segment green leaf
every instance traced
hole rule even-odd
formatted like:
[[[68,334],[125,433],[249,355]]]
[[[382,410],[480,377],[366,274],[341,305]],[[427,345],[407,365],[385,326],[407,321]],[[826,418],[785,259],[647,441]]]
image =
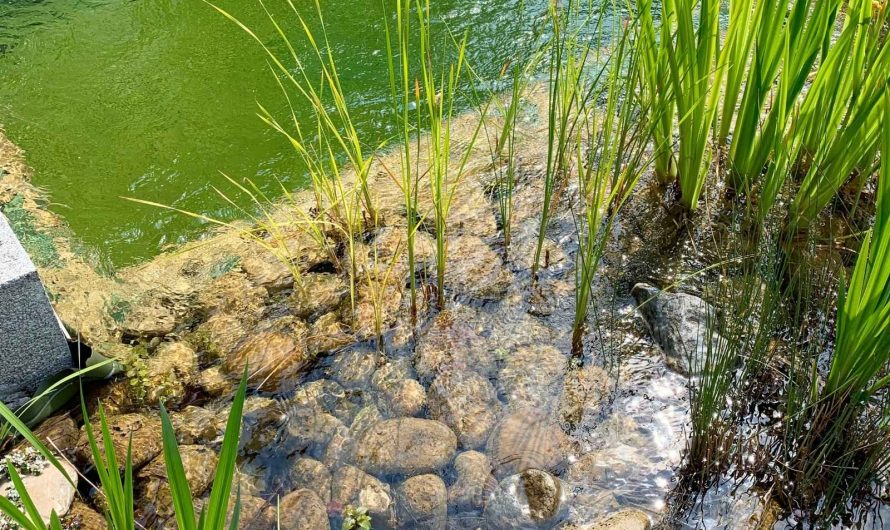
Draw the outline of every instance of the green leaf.
[[[16,490],[20,497],[23,506],[34,526],[43,526],[41,517],[37,509],[23,483],[21,478],[10,461],[7,464],[7,470],[10,478]]]
[[[161,404],[160,409],[163,437],[163,451],[169,486],[173,502],[176,519],[179,530],[195,530],[194,506],[189,486],[182,462],[174,430],[165,407]]]
[[[42,530],[42,529],[34,525],[22,511],[17,506],[4,496],[0,496],[0,511],[9,517],[23,528],[26,530]]]
[[[4,404],[0,401],[0,416],[30,443],[32,447],[36,450],[49,462],[64,475],[70,484],[75,485],[74,477],[70,477],[59,461],[52,453],[15,414]]]
[[[246,393],[248,377],[248,370],[246,366],[238,389],[236,393],[228,419],[217,468],[210,497],[206,509],[206,519],[205,524],[201,526],[201,530],[223,530],[225,526],[229,497],[234,476],[239,443],[243,405],[246,398]]]

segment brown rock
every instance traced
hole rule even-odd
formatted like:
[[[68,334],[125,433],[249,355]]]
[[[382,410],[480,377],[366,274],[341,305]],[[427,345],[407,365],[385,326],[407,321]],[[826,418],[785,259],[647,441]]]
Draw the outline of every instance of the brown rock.
[[[248,495],[242,493],[238,526],[238,530],[267,530],[276,528],[276,514],[273,507],[269,507],[269,502],[259,497]],[[230,504],[229,510],[230,518],[233,510],[235,497],[233,495]]]
[[[501,390],[506,397],[511,411],[529,408],[552,410],[557,402],[568,366],[568,359],[557,348],[547,345],[521,347],[510,356],[500,374],[498,380]]]
[[[158,347],[154,356],[146,361],[146,367],[147,373],[145,377],[146,398],[149,403],[155,404],[162,400],[169,405],[174,406],[180,402],[185,395],[187,387],[193,383],[198,372],[197,357],[194,350],[184,343],[178,342],[174,343],[164,343]]]
[[[284,412],[276,400],[260,396],[250,396],[245,401],[242,413],[241,445],[247,453],[257,453],[274,441],[278,435],[280,425],[284,418]],[[230,408],[220,412],[221,416],[228,418]]]
[[[512,274],[504,268],[500,256],[476,235],[465,235],[453,238],[449,241],[448,258],[446,269],[446,281],[449,287],[479,300],[496,300],[504,297],[512,282]]]
[[[219,397],[233,390],[233,381],[223,373],[222,368],[218,366],[214,366],[201,371],[198,375],[196,385],[211,397]]]
[[[397,494],[399,509],[399,521],[402,526],[427,528],[432,529],[445,529],[447,522],[447,492],[444,482],[438,475],[426,474],[410,477],[399,486]]]
[[[605,370],[595,365],[588,365],[583,368],[571,370],[566,375],[559,406],[560,420],[569,425],[576,425],[580,423],[585,409],[597,410],[601,402],[608,397],[611,390],[611,379]]]
[[[318,461],[310,458],[298,458],[290,465],[288,477],[293,487],[297,489],[308,489],[314,491],[324,503],[328,503],[331,499],[331,490],[332,478],[331,474],[325,465]]]
[[[380,405],[382,410],[390,417],[406,417],[418,415],[421,411],[426,402],[426,392],[423,386],[415,379],[403,379],[391,385],[384,391]]]
[[[322,352],[333,351],[353,343],[355,339],[352,335],[348,333],[348,327],[341,323],[337,313],[331,312],[320,316],[311,326],[307,340],[307,346],[310,354],[314,356]]]
[[[556,423],[534,410],[529,409],[515,412],[503,418],[491,433],[487,445],[487,453],[491,458],[495,474],[498,478],[520,473],[526,469],[535,468],[553,472],[562,465],[570,449],[569,439]]]
[[[313,490],[302,489],[291,492],[282,498],[279,505],[280,521],[279,530],[326,530],[330,527],[325,504]]]
[[[233,315],[244,321],[259,319],[264,310],[268,292],[265,288],[254,286],[245,275],[234,272],[223,275],[216,279],[198,294],[198,306],[205,315],[226,314]]]
[[[206,445],[214,443],[222,438],[225,430],[227,417],[217,411],[190,405],[179,411],[171,414],[171,422],[177,435],[178,443],[185,445],[202,444]]]
[[[491,429],[495,424],[500,405],[493,387],[488,379],[472,371],[454,371],[440,374],[433,381],[428,391],[430,414],[431,418],[441,421],[450,427],[457,435],[462,447],[472,449],[484,445]]]
[[[414,361],[417,372],[422,381],[428,381],[439,374],[455,371],[474,371],[485,377],[493,377],[496,373],[497,361],[493,349],[484,335],[473,323],[478,314],[473,310],[460,307],[443,311],[437,315],[432,324],[420,338],[416,347]]]
[[[502,480],[490,496],[485,507],[484,516],[489,528],[496,530],[536,530],[540,528],[550,528],[566,516],[568,509],[564,502],[566,497],[560,480],[541,470],[530,469],[518,475],[512,475]]]
[[[91,507],[79,500],[75,500],[71,507],[68,514],[63,521],[63,528],[75,528],[79,530],[107,530],[108,527],[104,517]]]
[[[301,321],[286,317],[278,320],[268,329],[250,338],[223,361],[223,370],[234,375],[240,375],[247,365],[249,370],[251,383],[258,384],[270,389],[277,389],[282,381],[294,377],[309,366],[311,359],[306,344],[307,326]]]
[[[154,517],[164,520],[174,515],[173,499],[168,483],[166,465],[163,455],[159,455],[141,470],[136,476],[135,496],[138,509],[148,521]],[[198,497],[210,486],[215,473],[218,459],[216,454],[212,449],[198,445],[184,445],[179,448],[182,462],[193,498]]]
[[[79,430],[73,419],[67,413],[54,416],[47,419],[38,426],[33,432],[35,436],[49,447],[53,449],[58,449],[64,452],[72,450],[76,445],[79,435]],[[24,440],[18,444],[14,450],[20,450],[30,446],[29,442]]]
[[[357,405],[351,401],[349,392],[336,382],[328,379],[320,379],[300,386],[296,391],[292,399],[288,401],[288,406],[316,409],[333,415],[345,423],[350,423],[357,411]]]
[[[351,348],[337,354],[332,363],[329,372],[334,379],[346,388],[361,388],[367,386],[376,369],[381,356],[374,349]]]
[[[556,515],[562,498],[562,489],[560,481],[548,473],[537,469],[528,469],[521,474],[521,478],[528,501],[530,516],[533,520],[540,522],[547,521]]]
[[[454,468],[457,476],[455,482],[448,488],[449,505],[459,509],[482,509],[489,493],[497,486],[497,482],[493,477],[491,464],[487,456],[477,451],[468,451],[458,454],[454,461]]]
[[[633,509],[628,509],[609,515],[594,523],[578,526],[569,527],[565,525],[564,529],[573,528],[579,530],[648,530],[651,525],[650,519],[644,512]]]
[[[134,305],[134,309],[128,314],[121,326],[121,330],[124,336],[145,339],[156,337],[163,337],[173,332],[177,325],[177,316],[173,309],[165,305],[160,299],[148,299]]]
[[[349,292],[346,282],[337,275],[328,273],[314,273],[303,275],[299,286],[295,286],[294,291],[289,300],[289,305],[294,315],[300,318],[311,320],[321,315],[335,311],[345,299]]]
[[[203,354],[204,358],[215,359],[224,359],[232,353],[250,333],[249,329],[241,317],[225,313],[220,313],[212,316],[198,327],[196,331],[190,336],[190,340],[199,352]]]
[[[385,475],[392,474],[413,475],[437,471],[447,466],[456,450],[457,440],[453,432],[441,422],[417,418],[399,418],[381,421],[363,433],[357,441],[355,459],[358,466],[371,473]]]
[[[254,285],[264,288],[272,294],[292,287],[294,283],[293,273],[290,267],[271,253],[262,252],[257,254],[246,256],[241,262],[241,268],[245,275]]]
[[[114,451],[121,466],[125,461],[129,443],[132,438],[132,459],[134,469],[138,469],[160,453],[162,449],[162,436],[160,419],[145,414],[133,413],[108,417],[107,420]],[[82,428],[75,450],[76,457],[82,462],[92,462],[92,457],[86,431]],[[92,427],[100,452],[104,456],[105,451],[98,419],[94,417],[92,421]]]
[[[339,468],[333,476],[331,501],[343,507],[351,506],[367,508],[372,519],[373,526],[387,528],[391,526],[394,518],[394,507],[390,487],[372,476],[355,467],[346,465]]]

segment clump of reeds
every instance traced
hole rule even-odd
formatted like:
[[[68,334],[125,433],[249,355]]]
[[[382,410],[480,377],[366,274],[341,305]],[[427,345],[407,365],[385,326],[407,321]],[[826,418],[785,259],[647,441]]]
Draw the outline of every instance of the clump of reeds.
[[[881,128],[880,97],[887,90],[890,55],[883,33],[888,10],[868,0],[796,0],[786,3],[748,1],[730,3],[728,28],[721,34],[719,16],[723,1],[669,0],[661,3],[660,27],[654,27],[651,2],[638,3],[646,90],[658,97],[648,111],[655,128],[656,175],[664,181],[677,180],[682,205],[689,211],[695,210],[716,153],[725,155],[728,182],[737,190],[756,200],[765,213],[774,203],[789,174],[802,174],[802,181],[789,215],[791,229],[808,226],[852,176],[869,175]],[[678,139],[676,169],[672,164],[673,115]]]
[[[456,191],[465,174],[465,169],[482,127],[484,111],[455,162],[452,158],[452,132],[456,111],[456,106],[465,66],[467,39],[465,34],[457,47],[455,59],[446,66],[437,65],[429,23],[430,6],[429,0],[424,3],[418,0],[416,9],[419,29],[419,47],[417,51],[421,64],[420,77],[415,89],[419,108],[423,107],[429,128],[426,144],[428,151],[426,158],[429,166],[426,170],[429,182],[433,208],[432,212],[436,250],[437,308],[444,309],[446,300],[445,279],[448,249],[448,216]]]
[[[853,495],[890,469],[890,452],[886,449],[890,438],[890,425],[886,423],[888,402],[885,391],[890,381],[890,244],[890,155],[890,128],[882,131],[882,164],[874,225],[863,241],[849,281],[839,283],[834,342],[830,368],[823,382],[815,371],[803,395],[808,397],[796,411],[796,422],[803,426],[791,460],[795,490],[801,498],[822,502],[821,515],[832,518]],[[881,103],[885,116],[890,116],[890,95],[885,94]]]
[[[723,339],[708,348],[700,378],[690,385],[692,426],[688,459],[697,476],[708,478],[736,463],[735,470],[757,475],[784,508],[816,519],[813,524],[834,524],[857,496],[867,491],[890,472],[890,429],[887,391],[890,379],[890,186],[890,129],[881,130],[881,162],[874,225],[864,238],[848,281],[842,276],[838,281],[836,310],[815,288],[833,276],[834,271],[816,268],[811,264],[797,270],[799,288],[790,293],[784,284],[788,265],[784,241],[790,236],[779,226],[759,226],[763,233],[749,258],[760,264],[744,273],[741,289],[724,291],[719,283],[715,299],[721,315],[709,320],[708,334],[718,333]],[[754,387],[767,370],[781,377],[779,419],[765,430],[751,429],[747,415],[761,397]],[[890,116],[890,95],[883,94],[880,112]],[[820,357],[831,361],[827,371],[820,369]],[[745,216],[757,218],[757,211],[749,211]]]
[[[579,20],[586,20],[580,13],[581,5],[580,0],[571,0],[564,5],[552,1],[548,3],[548,14],[551,26],[551,38],[548,48],[547,62],[548,78],[548,116],[547,157],[537,243],[531,269],[532,282],[536,281],[547,231],[554,205],[555,190],[568,179],[573,159],[573,142],[577,134],[577,127],[583,116],[590,88],[586,75],[586,68],[592,44],[579,33],[585,24],[578,27]]]
[[[646,152],[654,127],[640,118],[652,101],[641,85],[641,53],[634,40],[635,25],[619,28],[606,61],[593,60],[603,65],[595,75],[586,75],[591,86],[579,104],[582,110],[579,126],[573,137],[573,147],[578,178],[579,210],[575,215],[579,246],[576,259],[575,298],[572,339],[573,355],[580,356],[583,348],[583,337],[589,312],[594,279],[614,222],[642,175],[652,164]],[[601,58],[599,50],[595,58]]]

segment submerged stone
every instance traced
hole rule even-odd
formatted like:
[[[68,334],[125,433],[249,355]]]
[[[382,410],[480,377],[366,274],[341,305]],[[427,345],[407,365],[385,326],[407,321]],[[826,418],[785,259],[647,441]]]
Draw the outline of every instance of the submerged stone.
[[[702,299],[685,293],[673,293],[660,290],[648,284],[640,283],[634,286],[632,292],[640,307],[640,311],[655,341],[665,353],[667,364],[676,371],[684,375],[696,375],[701,372],[708,350],[708,342],[719,340],[717,336],[708,337],[708,319],[714,317],[714,309]]]
[[[568,369],[569,359],[553,346],[545,345],[521,347],[510,355],[504,368],[500,371],[499,384],[501,391],[505,396],[511,410],[532,409],[551,411],[556,407],[563,384],[563,379]]]
[[[553,472],[560,468],[565,461],[571,448],[570,440],[555,422],[532,408],[512,413],[504,417],[493,430],[487,443],[486,452],[491,458],[495,476],[500,478],[519,473],[527,469],[535,468]]]
[[[441,530],[447,527],[447,493],[445,484],[439,476],[431,474],[410,477],[399,486],[397,491],[399,523],[401,527],[418,527],[433,530]]]
[[[502,480],[491,494],[485,507],[485,521],[492,530],[520,529],[525,530],[538,530],[544,528],[550,528],[566,516],[568,495],[561,481],[543,470],[529,469],[520,474],[512,475]]]
[[[324,464],[314,459],[305,458],[298,458],[292,462],[288,470],[288,478],[292,486],[298,489],[308,489],[314,491],[324,503],[330,502],[331,498],[332,477],[330,472]]]
[[[455,481],[448,489],[449,505],[458,510],[465,509],[482,509],[489,493],[497,486],[497,482],[493,476],[491,462],[485,454],[477,451],[467,451],[457,455],[453,462],[456,475]]]
[[[144,467],[136,476],[135,498],[137,502],[137,511],[152,521],[156,518],[164,520],[174,515],[173,499],[169,486],[165,460],[163,455],[159,455]],[[218,459],[216,453],[208,447],[197,445],[184,445],[179,448],[179,452],[187,480],[193,497],[198,497],[210,486],[215,473]]]
[[[247,365],[250,382],[254,384],[262,384],[264,388],[278,389],[283,382],[299,374],[309,366],[311,359],[306,346],[307,326],[301,321],[287,316],[274,322],[266,329],[251,337],[240,348],[224,359],[223,368],[230,374],[240,377]]]
[[[132,442],[132,461],[134,469],[138,469],[159,454],[162,449],[162,441],[161,422],[159,418],[145,414],[134,413],[108,417],[107,422],[114,451],[118,458],[118,462],[123,466],[131,440]],[[75,451],[78,460],[82,462],[92,462],[92,455],[85,429],[82,429]],[[102,438],[98,417],[94,417],[91,422],[94,435],[96,436],[100,453],[104,456],[105,449]]]
[[[438,471],[449,464],[457,448],[457,438],[447,426],[437,421],[415,418],[398,418],[382,421],[363,433],[357,441],[355,460],[358,466],[373,474],[382,475],[398,474],[403,475],[413,475]]]
[[[394,503],[390,487],[376,478],[355,467],[346,465],[339,468],[333,475],[331,500],[344,509],[349,506],[367,508],[374,527],[388,528],[392,526],[394,519]]]
[[[493,387],[488,379],[472,371],[455,371],[440,374],[432,382],[429,389],[429,400],[430,416],[448,425],[457,435],[462,447],[472,449],[477,448],[485,444],[491,429],[495,424],[500,405]]]
[[[314,491],[307,489],[299,489],[288,494],[281,498],[278,511],[280,518],[278,526],[279,530],[328,530],[330,526],[325,504]]]

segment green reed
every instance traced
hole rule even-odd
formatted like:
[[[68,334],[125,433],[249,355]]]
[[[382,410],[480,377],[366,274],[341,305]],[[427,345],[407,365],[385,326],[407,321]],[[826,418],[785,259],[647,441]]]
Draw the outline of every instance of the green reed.
[[[672,93],[677,107],[679,144],[677,167],[681,204],[689,211],[695,210],[710,167],[711,153],[709,142],[711,127],[717,108],[715,95],[719,93],[713,86],[720,86],[720,80],[723,70],[715,66],[718,47],[720,0],[668,0],[663,3],[663,21],[676,20],[675,37],[661,43],[666,46]],[[695,24],[695,11],[698,15],[698,25]]]
[[[531,272],[532,282],[536,281],[545,239],[555,200],[555,190],[568,178],[573,156],[573,141],[578,123],[584,113],[581,104],[589,88],[585,79],[587,62],[591,49],[590,42],[582,39],[576,26],[581,17],[579,13],[581,5],[580,0],[570,0],[564,7],[557,2],[549,2],[548,14],[551,26],[552,36],[549,46],[548,63],[548,129],[547,160],[537,242]]]
[[[652,0],[644,0],[637,3],[638,16],[636,45],[641,58],[642,89],[650,103],[648,113],[652,126],[654,157],[654,170],[656,178],[662,183],[669,184],[677,180],[677,169],[673,151],[673,130],[676,111],[670,85],[668,52],[666,46],[659,45],[671,39],[672,4],[668,2],[662,4],[662,20],[657,34],[653,16]]]
[[[297,35],[307,43],[320,71],[316,74],[307,69],[286,31],[274,16],[267,11],[268,18],[287,51],[286,58],[281,58],[247,26],[222,8],[213,6],[224,16],[237,25],[256,41],[267,54],[273,74],[280,77],[284,94],[293,110],[291,92],[314,113],[314,123],[310,123],[311,134],[304,131],[306,124],[301,124],[292,109],[292,127],[286,128],[260,106],[260,117],[286,137],[308,169],[316,199],[317,217],[300,223],[322,240],[322,231],[329,228],[340,240],[346,249],[351,302],[354,311],[356,286],[359,277],[356,242],[367,229],[377,225],[377,215],[368,181],[373,158],[365,154],[366,147],[355,123],[342,86],[332,45],[328,40],[323,13],[319,1],[313,3],[316,18],[321,28],[318,35],[310,29],[308,22],[291,0],[286,1],[298,25]],[[340,159],[344,158],[351,171],[347,171]],[[320,223],[321,227],[313,225],[313,221]]]
[[[509,102],[503,112],[504,122],[496,143],[494,158],[498,168],[498,174],[496,182],[496,193],[498,201],[498,206],[502,227],[505,257],[509,255],[512,231],[513,205],[513,198],[516,176],[516,125],[523,94],[527,85],[527,74],[518,64],[514,64],[511,69],[512,75],[512,85]],[[505,167],[500,164],[501,158],[505,159]]]
[[[853,175],[859,174],[860,187],[872,172],[872,162],[881,142],[881,133],[886,122],[882,107],[882,98],[890,87],[890,46],[882,34],[887,20],[887,9],[879,11],[876,17],[871,1],[857,0],[848,7],[845,24],[841,34],[826,55],[801,106],[799,126],[795,133],[800,139],[803,161],[808,167],[792,204],[791,221],[794,226],[804,228],[809,225]]]
[[[406,235],[406,244],[412,315],[416,320],[417,310],[417,293],[415,249],[416,232],[421,222],[418,212],[419,167],[414,167],[412,173],[412,148],[419,151],[420,123],[413,122],[410,110],[412,104],[420,108],[419,95],[413,90],[410,66],[411,0],[396,0],[395,10],[396,18],[396,32],[391,31],[389,24],[384,23],[392,104],[401,143],[400,150],[400,169],[398,182],[402,191],[407,220]],[[396,36],[397,46],[393,42],[393,32]],[[420,157],[418,153],[414,160]]]
[[[456,115],[455,103],[460,96],[459,92],[465,65],[467,40],[466,36],[457,44],[456,57],[446,66],[440,66],[435,59],[430,26],[430,0],[418,0],[416,5],[419,33],[420,80],[416,88],[417,97],[429,123],[427,146],[428,173],[433,209],[432,213],[436,244],[437,307],[444,310],[446,297],[445,284],[448,244],[448,215],[457,189],[465,175],[465,168],[482,128],[485,112],[481,115],[455,165],[452,160],[452,131]]]
[[[240,504],[240,488],[237,489],[233,508],[230,515],[230,502],[236,467],[243,409],[246,393],[248,377],[247,366],[234,397],[228,417],[209,499],[195,519],[195,505],[185,470],[182,463],[174,429],[164,406],[161,403],[161,414],[163,437],[163,454],[177,525],[180,530],[236,530],[239,526]],[[105,448],[111,447],[106,443]]]
[[[583,337],[589,312],[594,279],[614,222],[642,175],[652,163],[645,153],[655,127],[641,119],[651,101],[644,98],[645,90],[641,89],[641,64],[644,60],[633,38],[637,28],[629,27],[620,30],[602,69],[588,81],[592,85],[589,93],[579,104],[582,110],[581,124],[574,137],[575,165],[578,176],[580,214],[575,216],[579,248],[576,256],[575,279],[575,308],[573,321],[572,354],[579,357],[583,352]]]

